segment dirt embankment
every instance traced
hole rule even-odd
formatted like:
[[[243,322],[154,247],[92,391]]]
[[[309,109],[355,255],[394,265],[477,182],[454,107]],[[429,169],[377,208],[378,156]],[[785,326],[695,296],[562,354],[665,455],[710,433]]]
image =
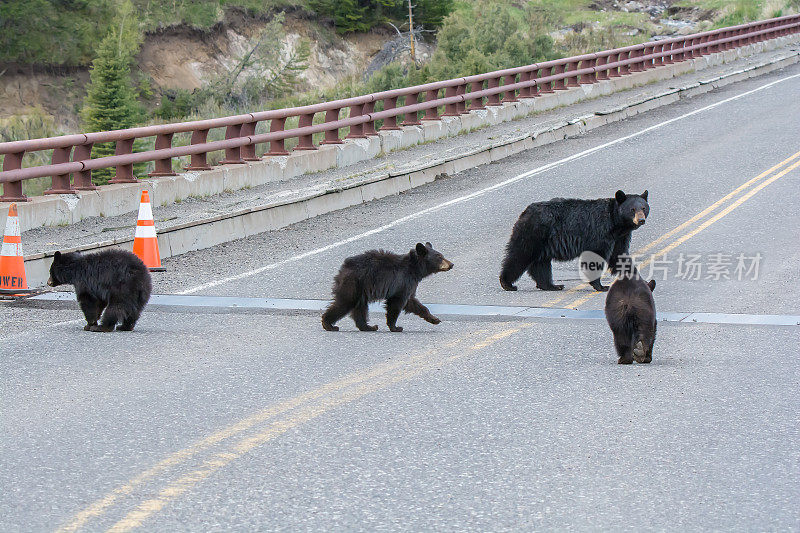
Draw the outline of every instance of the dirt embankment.
[[[137,84],[146,79],[156,94],[165,89],[194,90],[235,64],[267,21],[233,13],[209,31],[201,31],[186,27],[172,27],[147,35],[137,58],[138,63],[133,76]],[[78,114],[89,78],[88,69],[42,70],[10,65],[0,66],[0,125],[11,117],[33,113],[44,114],[52,118],[56,128],[61,131],[76,131],[79,127]],[[342,37],[318,22],[288,16],[285,26],[286,37],[283,43],[284,53],[288,55],[304,40],[310,44],[310,56],[307,69],[301,75],[305,88],[331,87],[345,78],[362,76],[374,55],[378,53],[386,42],[396,38],[395,32],[381,31]]]

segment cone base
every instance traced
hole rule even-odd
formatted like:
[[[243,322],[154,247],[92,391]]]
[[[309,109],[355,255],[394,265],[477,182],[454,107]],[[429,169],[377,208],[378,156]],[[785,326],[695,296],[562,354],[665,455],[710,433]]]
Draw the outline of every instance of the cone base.
[[[151,272],[162,272],[166,271],[166,268],[164,267],[148,267],[148,270]]]
[[[26,295],[36,291],[33,289],[0,289],[0,294],[9,295]]]

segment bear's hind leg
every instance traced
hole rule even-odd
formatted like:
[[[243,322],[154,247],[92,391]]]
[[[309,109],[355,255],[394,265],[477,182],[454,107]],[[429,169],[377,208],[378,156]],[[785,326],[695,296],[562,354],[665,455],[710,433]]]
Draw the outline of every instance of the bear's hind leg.
[[[641,328],[637,333],[636,341],[633,350],[633,356],[637,363],[650,363],[652,360],[652,351],[655,339],[655,330],[647,327],[645,328]]]
[[[516,250],[508,249],[502,263],[502,267],[499,279],[502,288],[507,291],[516,291],[517,287],[514,284],[526,270],[531,261],[530,255]]]
[[[366,302],[358,302],[351,312],[351,315],[358,329],[362,331],[378,331],[378,325],[369,325],[367,322],[368,310],[368,306]]]
[[[634,359],[633,358],[630,335],[626,332],[618,332],[614,331],[614,342],[617,353],[619,357],[618,360],[618,364],[632,364]]]
[[[339,331],[338,327],[334,325],[337,322],[351,311],[353,305],[340,301],[339,299],[335,299],[328,307],[323,314],[321,320],[323,328],[327,331]]]
[[[385,303],[386,309],[386,321],[390,331],[393,332],[402,332],[403,328],[395,325],[399,315],[404,306],[401,298],[397,297],[387,298]]]
[[[110,301],[104,312],[102,318],[100,325],[96,325],[90,326],[89,331],[98,332],[109,332],[114,331],[116,325],[122,317],[126,316],[125,311],[117,304]]]
[[[528,269],[528,273],[535,282],[539,289],[547,291],[558,291],[564,289],[564,285],[554,285],[552,278],[552,271],[551,260],[547,259],[542,261],[533,262]]]

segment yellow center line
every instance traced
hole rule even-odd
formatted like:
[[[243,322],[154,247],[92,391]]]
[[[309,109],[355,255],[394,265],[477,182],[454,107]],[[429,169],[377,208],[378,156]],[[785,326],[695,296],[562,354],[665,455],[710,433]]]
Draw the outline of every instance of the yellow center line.
[[[150,468],[118,487],[73,516],[69,522],[57,530],[57,532],[73,532],[79,530],[91,519],[102,515],[121,498],[133,492],[136,487],[166,470],[181,464],[201,452],[243,432],[262,422],[296,408],[306,403],[337,392],[349,387],[380,376],[407,365],[411,364],[432,354],[436,350],[426,350],[409,358],[377,365],[365,371],[356,372],[258,412],[187,447],[174,453]],[[463,341],[463,336],[455,341],[441,346],[446,348],[454,346]]]
[[[736,195],[799,157],[800,157],[800,151],[799,151],[736,188],[725,196],[681,224],[634,252],[633,255],[640,255],[693,224],[707,215],[724,203],[732,198]],[[543,307],[552,307],[566,299],[575,293],[590,287],[589,283],[582,283],[565,291],[558,296],[541,305]],[[574,307],[571,303],[564,307]]]
[[[183,475],[163,489],[154,497],[144,501],[108,529],[108,533],[123,533],[141,526],[145,520],[188,491],[233,461],[256,448],[301,425],[337,407],[348,403],[374,392],[386,389],[395,384],[412,378],[463,358],[475,351],[490,345],[532,325],[523,325],[514,327],[489,336],[462,352],[437,358],[421,359],[394,372],[384,374],[376,379],[348,389],[338,396],[330,395],[315,403],[305,405],[289,416],[271,423],[263,430],[255,435],[243,438],[233,444],[226,450],[216,454],[194,470]]]
[[[690,232],[677,239],[668,245],[664,247],[640,264],[639,269],[647,266],[655,256],[663,256],[667,253],[707,228],[731,212],[762,189],[800,166],[800,160],[780,172],[771,177],[752,189],[730,205]],[[569,303],[567,307],[576,307],[584,303],[599,293],[591,293]]]

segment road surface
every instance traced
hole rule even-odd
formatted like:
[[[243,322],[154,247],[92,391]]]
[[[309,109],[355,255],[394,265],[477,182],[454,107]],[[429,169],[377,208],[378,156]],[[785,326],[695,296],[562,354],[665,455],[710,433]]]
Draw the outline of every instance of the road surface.
[[[799,325],[775,325],[799,314],[800,67],[796,66],[679,103],[561,142],[449,177],[403,194],[309,220],[287,228],[167,260],[167,273],[154,273],[155,293],[183,296],[169,305],[150,305],[132,334],[87,334],[74,302],[28,301],[1,305],[0,531],[10,531],[429,530],[791,530],[800,527]],[[502,292],[497,279],[502,251],[516,217],[530,202],[557,197],[608,198],[617,190],[649,194],[651,213],[646,225],[633,234],[632,247],[645,262],[655,253],[656,301],[661,318],[652,365],[617,366],[609,329],[599,317],[605,297],[579,282],[575,262],[555,265],[554,278],[567,286],[562,293],[537,291],[529,278],[520,279],[518,293]],[[379,311],[369,317],[380,331],[360,334],[346,317],[338,333],[323,332],[316,310],[329,297],[332,278],[344,258],[374,247],[402,252],[430,240],[456,267],[422,282],[418,295],[425,304],[463,305],[436,326],[402,314],[403,334],[390,334]],[[242,297],[236,306],[193,307],[199,296]],[[264,299],[280,299],[281,310]]]

